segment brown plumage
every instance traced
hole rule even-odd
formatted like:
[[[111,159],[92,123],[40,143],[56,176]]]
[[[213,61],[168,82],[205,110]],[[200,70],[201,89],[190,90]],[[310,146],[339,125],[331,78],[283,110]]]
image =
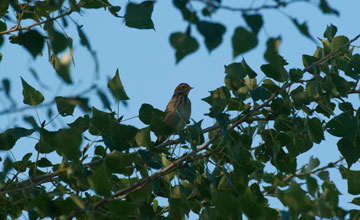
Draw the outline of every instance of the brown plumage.
[[[185,83],[180,83],[176,88],[173,95],[166,108],[165,113],[166,113],[163,119],[164,122],[171,126],[175,129],[174,133],[179,134],[181,131],[185,126],[189,120],[190,119],[191,109],[191,103],[188,97],[188,95],[191,89],[194,89]],[[157,145],[165,141],[169,136],[159,136],[154,144]]]

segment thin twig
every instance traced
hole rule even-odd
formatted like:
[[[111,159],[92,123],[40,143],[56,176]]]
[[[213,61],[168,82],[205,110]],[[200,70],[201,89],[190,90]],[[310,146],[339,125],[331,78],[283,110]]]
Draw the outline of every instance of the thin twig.
[[[24,30],[28,30],[34,27],[42,24],[51,22],[60,18],[70,15],[73,11],[74,10],[70,9],[68,11],[63,14],[57,16],[52,18],[50,18],[44,21],[38,22],[22,28],[18,28],[20,27],[18,25],[13,28],[10,29],[5,31],[0,32],[0,35],[2,35],[10,33],[16,31]]]
[[[283,181],[283,182],[287,183],[288,182],[295,177],[300,177],[308,175],[314,174],[327,169],[330,168],[334,167],[335,165],[344,160],[344,157],[341,157],[341,158],[334,162],[330,163],[327,165],[319,168],[312,171],[307,172],[303,173],[291,174],[284,178]]]

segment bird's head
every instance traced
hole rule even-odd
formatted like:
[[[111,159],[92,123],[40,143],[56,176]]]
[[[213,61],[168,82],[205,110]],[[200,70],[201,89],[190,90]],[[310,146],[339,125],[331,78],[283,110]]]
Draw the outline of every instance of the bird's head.
[[[182,94],[186,96],[188,95],[191,89],[193,89],[193,87],[191,87],[186,83],[180,83],[176,88],[174,92],[174,95]]]

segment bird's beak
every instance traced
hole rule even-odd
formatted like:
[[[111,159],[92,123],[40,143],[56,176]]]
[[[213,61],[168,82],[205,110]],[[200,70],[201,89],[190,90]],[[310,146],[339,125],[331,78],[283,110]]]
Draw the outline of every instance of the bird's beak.
[[[190,87],[190,90],[194,89],[194,87]]]

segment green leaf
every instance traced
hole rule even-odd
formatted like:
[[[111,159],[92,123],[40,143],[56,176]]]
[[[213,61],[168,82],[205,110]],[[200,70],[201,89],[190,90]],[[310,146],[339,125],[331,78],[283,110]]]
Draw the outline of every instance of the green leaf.
[[[348,182],[347,180],[348,189],[348,193],[353,194],[351,195],[356,195],[360,194],[360,183],[359,185],[360,179],[360,171],[347,170],[347,176]]]
[[[148,152],[144,150],[138,150],[138,152],[144,162],[150,167],[156,169],[160,169],[162,166],[162,162],[160,157],[156,154],[149,152]]]
[[[321,9],[324,14],[334,14],[338,16],[341,14],[336,10],[330,7],[326,0],[320,0],[319,8]]]
[[[41,104],[44,100],[44,96],[37,90],[32,87],[21,77],[22,84],[23,88],[22,95],[23,93],[23,103],[31,106],[35,106]]]
[[[256,101],[260,100],[265,101],[269,96],[269,95],[266,90],[262,87],[258,87],[255,89],[250,91],[250,94],[253,100]]]
[[[355,143],[347,139],[343,138],[341,138],[337,143],[338,148],[341,153],[344,157],[347,163],[349,168],[355,163],[359,160],[360,156],[360,150],[359,152],[360,144],[360,143]],[[357,139],[359,139],[358,137]]]
[[[298,19],[291,19],[294,24],[297,28],[304,36],[308,38],[314,42],[315,42],[314,38],[310,35],[307,24],[305,23],[307,22],[303,22],[301,25],[297,20]]]
[[[106,7],[110,5],[112,5],[107,1],[109,0],[80,0],[80,3],[79,1],[78,6],[83,7],[81,8],[92,9],[96,9]]]
[[[103,163],[87,178],[90,185],[92,189],[94,189],[96,193],[105,197],[107,197],[111,195],[111,184],[109,180],[108,169],[105,163]]]
[[[312,56],[304,55],[302,57],[303,64],[305,68],[307,68],[311,66],[320,59]],[[319,75],[320,73],[319,68],[314,66],[308,70],[308,72],[315,75]]]
[[[122,153],[115,150],[115,151],[110,152],[112,153],[106,155],[105,160],[106,164],[108,168],[111,172],[119,173],[130,177],[134,170],[133,164],[136,159],[137,154],[131,153]]]
[[[255,78],[257,75],[248,65],[244,59],[239,63],[233,63],[227,66],[225,64],[225,73],[231,75],[233,75],[239,77],[243,79],[247,76],[246,75],[250,77],[248,78]]]
[[[57,54],[63,51],[67,48],[68,44],[68,39],[61,33],[55,30],[51,30],[47,32],[50,34],[49,35],[49,39],[51,43],[51,47],[54,53]]]
[[[8,150],[12,149],[12,148],[15,144],[18,139],[13,136],[14,129],[9,129],[4,132],[0,134],[0,150]]]
[[[175,32],[177,33],[172,33],[170,36],[170,43],[175,50],[176,50],[176,55],[175,53],[176,59],[176,63],[178,63],[186,56],[196,51],[199,47],[199,45],[196,39],[192,37],[188,34],[187,33]]]
[[[185,136],[186,138],[193,147],[201,144],[204,142],[204,138],[203,133],[201,128],[201,124],[203,120],[198,121],[200,122],[195,122],[194,120],[194,124],[186,127],[186,131]]]
[[[264,54],[264,57],[269,63],[273,68],[274,70],[279,71],[282,69],[285,64],[287,64],[285,60],[279,55],[279,49],[281,41],[281,38],[279,37],[277,38],[269,38],[267,42],[267,48]]]
[[[20,32],[17,38],[17,40],[18,44],[22,45],[30,52],[34,59],[40,52],[41,54],[44,44],[44,38],[38,31],[34,30],[30,30],[25,32]]]
[[[70,74],[70,65],[72,58],[72,50],[69,50],[69,52],[65,54],[61,57],[61,59],[54,54],[51,55],[50,61],[53,67],[58,75],[62,80],[68,84],[72,84],[72,82]]]
[[[39,159],[37,165],[39,167],[49,167],[53,166],[51,162],[46,158],[42,157],[44,158]]]
[[[152,117],[152,113],[154,109],[152,105],[145,103],[140,107],[139,113],[139,117],[141,121],[145,124],[148,124],[148,126],[151,122]]]
[[[343,113],[339,115],[330,120],[326,125],[327,131],[331,134],[338,137],[343,137],[349,140],[350,141],[354,141],[357,135],[357,131],[358,125],[357,119],[353,116],[348,114],[349,113]]]
[[[261,70],[265,73],[266,76],[271,78],[279,82],[284,82],[288,80],[289,76],[289,75],[285,69],[283,68],[277,69],[273,66],[270,64],[265,64],[261,66]]]
[[[252,49],[255,48],[258,43],[257,35],[251,32],[242,27],[237,27],[234,32],[233,36],[232,37],[233,57],[234,58],[235,58],[239,55]]]
[[[310,176],[307,176],[306,179],[306,183],[308,191],[312,196],[315,196],[316,190],[318,189],[318,185],[316,179]]]
[[[90,120],[89,115],[86,114],[84,117],[79,117],[73,122],[68,124],[68,126],[74,129],[77,129],[81,131],[82,132],[86,131],[89,128],[90,124]]]
[[[199,32],[203,35],[205,39],[205,43],[208,50],[210,52],[221,44],[223,35],[225,33],[226,29],[222,24],[218,23],[213,23],[205,21],[199,21],[201,22],[197,23],[197,28]]]
[[[115,150],[121,151],[129,149],[130,147],[134,147],[136,143],[135,141],[135,137],[138,131],[136,127],[128,125],[119,124],[115,124],[110,127],[112,133],[110,137],[114,148],[110,150],[112,150],[117,149]]]
[[[247,24],[252,30],[255,34],[259,34],[258,33],[261,28],[263,24],[263,19],[261,14],[255,14],[251,15],[244,13],[242,15]]]
[[[293,82],[299,82],[302,77],[303,77],[303,73],[301,69],[290,69],[289,73],[290,75],[290,80]]]
[[[330,41],[332,41],[332,40],[336,34],[337,30],[337,27],[335,25],[331,24],[328,26],[327,26],[326,30],[323,35],[325,37]]]
[[[97,89],[97,95],[98,95],[100,99],[103,104],[104,108],[106,108],[111,111],[112,109],[111,110],[111,105],[109,100],[104,92],[99,89]]]
[[[113,128],[113,126],[117,124],[116,120],[114,117],[114,113],[107,113],[99,110],[93,107],[93,113],[92,117],[90,121],[90,125],[89,130],[90,134],[95,135],[99,135],[105,133],[109,135],[110,135],[111,131]]]
[[[154,29],[154,25],[152,20],[151,18],[153,10],[154,2],[155,1],[145,1],[140,4],[130,3],[128,3],[126,10],[125,18],[125,22],[126,26],[134,28],[143,29]]]
[[[74,100],[69,98],[58,96],[54,98],[57,106],[57,109],[60,115],[63,116],[73,115],[74,110],[76,106],[76,103],[74,103]]]
[[[0,21],[0,33],[2,31],[6,31],[7,30],[7,26],[5,22]],[[1,45],[1,44],[0,43],[0,45]]]
[[[125,91],[122,83],[119,76],[119,72],[117,68],[115,75],[112,79],[108,81],[108,87],[113,95],[117,101],[122,100],[128,100],[129,98],[126,93]]]
[[[151,142],[150,135],[150,127],[146,127],[142,129],[139,129],[135,137],[136,142],[138,146],[149,146]]]
[[[331,47],[331,51],[334,51],[338,49],[350,41],[349,40],[346,36],[337,36],[333,38],[332,41]],[[348,46],[344,48],[344,51],[350,47]]]
[[[312,207],[311,202],[308,196],[306,196],[306,192],[295,182],[293,182],[288,189],[283,191],[278,189],[276,191],[276,195],[285,206],[289,206],[291,211],[300,212],[304,212],[309,211]]]
[[[82,142],[82,136],[80,131],[75,129],[61,129],[57,131],[53,132],[47,131],[43,128],[41,131],[41,141],[53,147],[55,147],[57,153],[61,156],[65,156],[68,160],[75,161],[79,159],[81,155],[80,148],[80,146]]]
[[[126,201],[116,200],[113,200],[109,201],[110,206],[110,210],[112,213],[116,213],[116,216],[121,216],[124,218],[131,218],[131,213],[133,217],[135,214],[136,216],[139,206],[140,202],[136,201],[132,202]]]
[[[315,118],[308,119],[306,125],[307,126],[307,130],[309,137],[311,141],[316,143],[318,144],[322,141],[320,140],[325,140],[323,131],[322,126],[322,125],[319,119],[314,117]]]

